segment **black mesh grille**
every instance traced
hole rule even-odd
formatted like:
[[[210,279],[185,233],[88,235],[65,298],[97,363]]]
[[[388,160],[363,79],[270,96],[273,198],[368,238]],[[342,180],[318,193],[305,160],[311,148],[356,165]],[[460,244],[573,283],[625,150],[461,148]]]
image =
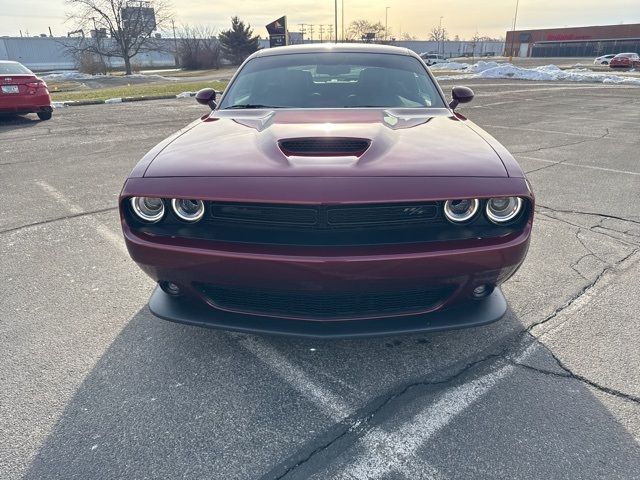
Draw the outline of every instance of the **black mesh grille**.
[[[447,287],[398,291],[356,292],[297,292],[226,287],[198,283],[193,285],[200,291],[214,304],[221,308],[248,313],[288,317],[315,319],[335,319],[410,314],[428,310],[444,300],[452,293],[453,288]]]
[[[387,225],[403,225],[435,223],[442,219],[436,202],[429,202],[398,204],[346,205],[324,206],[285,205],[263,204],[210,202],[211,215],[214,219],[229,222],[299,226],[313,226],[319,229],[336,228],[343,227],[347,228],[368,225],[382,226]]]
[[[272,206],[263,204],[218,203],[211,203],[211,214],[214,219],[234,222],[268,224],[285,224],[314,225],[318,224],[318,209],[313,207],[276,205]]]
[[[328,224],[333,225],[392,224],[399,224],[422,223],[435,220],[438,216],[438,210],[436,204],[405,204],[407,205],[367,206],[347,207],[343,206],[337,207],[329,207],[327,211],[328,215]]]
[[[317,138],[307,138],[284,140],[280,141],[280,146],[284,153],[289,156],[293,155],[302,156],[326,156],[330,155],[343,156],[358,156],[362,155],[370,145],[370,141],[365,139],[333,137],[321,137]]]

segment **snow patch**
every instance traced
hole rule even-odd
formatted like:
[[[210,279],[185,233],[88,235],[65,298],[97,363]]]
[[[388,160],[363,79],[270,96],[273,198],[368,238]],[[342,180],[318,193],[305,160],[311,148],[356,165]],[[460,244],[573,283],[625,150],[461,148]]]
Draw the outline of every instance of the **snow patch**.
[[[67,106],[65,102],[56,101],[52,101],[51,104],[52,108],[56,109],[59,108],[63,108]]]
[[[450,80],[484,78],[497,79],[514,79],[536,81],[559,81],[618,84],[640,85],[640,78],[597,72],[584,68],[575,68],[564,70],[555,65],[548,65],[530,68],[522,68],[509,63],[502,63],[480,61],[463,69],[464,74],[452,76],[437,76],[437,80]]]
[[[196,92],[184,91],[186,92],[182,92],[176,95],[176,98],[180,99],[181,98],[188,98],[192,97],[196,95]]]
[[[111,99],[107,99],[103,102],[106,104],[122,103],[122,98],[109,98]]]
[[[94,75],[82,73],[75,71],[55,71],[39,77],[46,81],[72,81],[103,80],[108,78],[137,79],[154,79],[170,81],[177,81],[177,79],[166,77],[156,74],[136,74],[119,76],[111,75],[104,75],[100,74]]]

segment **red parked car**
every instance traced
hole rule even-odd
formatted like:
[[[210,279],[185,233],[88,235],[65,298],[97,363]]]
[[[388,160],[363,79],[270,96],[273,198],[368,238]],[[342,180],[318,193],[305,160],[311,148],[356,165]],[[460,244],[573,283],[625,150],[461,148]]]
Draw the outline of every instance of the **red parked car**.
[[[474,96],[469,88],[455,86],[450,104],[418,54],[394,46],[354,45],[294,46],[261,50],[245,60],[217,105],[213,89],[199,91],[197,101],[210,105],[213,110],[156,146],[139,162],[126,181],[119,200],[123,232],[131,256],[158,285],[149,302],[150,310],[160,318],[196,325],[244,331],[332,337],[398,333],[482,325],[500,319],[508,308],[499,286],[517,271],[528,251],[535,199],[523,172],[504,146],[453,109]]]
[[[636,53],[620,53],[611,59],[609,64],[610,68],[633,68],[640,67],[640,56]]]
[[[47,86],[45,82],[37,77],[34,73],[20,63],[11,61],[0,61],[0,114],[19,114],[36,113],[41,120],[49,120],[52,116],[52,109],[51,100]]]

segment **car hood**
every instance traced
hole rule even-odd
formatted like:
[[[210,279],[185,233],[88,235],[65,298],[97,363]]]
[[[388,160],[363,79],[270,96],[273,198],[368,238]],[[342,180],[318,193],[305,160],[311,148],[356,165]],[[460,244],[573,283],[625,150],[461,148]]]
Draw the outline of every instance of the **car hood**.
[[[500,158],[479,130],[470,128],[471,123],[461,116],[454,116],[447,109],[342,109],[338,110],[274,110],[216,111],[174,137],[153,159],[146,169],[144,177],[271,176],[445,176],[474,177],[508,177],[507,172]],[[319,137],[366,140],[370,146],[362,153],[335,152],[312,156],[284,150],[279,143],[284,140],[315,139]]]

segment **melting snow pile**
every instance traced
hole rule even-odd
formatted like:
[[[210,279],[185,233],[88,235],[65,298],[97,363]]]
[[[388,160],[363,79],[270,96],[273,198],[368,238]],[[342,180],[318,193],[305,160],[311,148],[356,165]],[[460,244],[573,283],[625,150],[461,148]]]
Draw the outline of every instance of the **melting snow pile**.
[[[640,78],[627,76],[595,72],[582,68],[575,68],[564,71],[555,65],[549,65],[530,68],[522,68],[509,63],[501,63],[480,61],[472,65],[465,63],[465,68],[458,68],[464,74],[452,76],[438,76],[438,80],[449,80],[483,78],[499,79],[504,78],[537,81],[559,81],[582,82],[613,84],[625,84],[640,85]]]

